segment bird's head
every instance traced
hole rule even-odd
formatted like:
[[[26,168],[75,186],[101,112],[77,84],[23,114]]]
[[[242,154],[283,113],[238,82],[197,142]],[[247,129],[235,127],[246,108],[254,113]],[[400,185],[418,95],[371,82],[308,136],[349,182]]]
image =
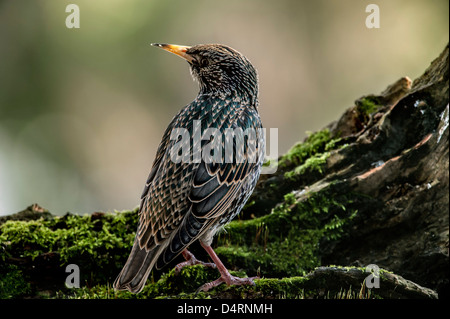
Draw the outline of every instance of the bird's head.
[[[185,59],[190,65],[192,75],[200,84],[200,94],[206,94],[216,92],[224,93],[231,92],[236,92],[241,95],[247,95],[251,98],[257,98],[258,90],[258,77],[255,69],[247,58],[237,51],[227,46],[219,44],[201,44],[189,47],[187,46],[164,44],[152,44],[175,54]]]

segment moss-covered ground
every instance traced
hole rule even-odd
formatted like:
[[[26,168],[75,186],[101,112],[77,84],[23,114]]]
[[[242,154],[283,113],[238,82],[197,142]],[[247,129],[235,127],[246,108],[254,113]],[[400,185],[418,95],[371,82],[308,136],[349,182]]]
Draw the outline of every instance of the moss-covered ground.
[[[214,245],[216,252],[230,270],[242,276],[260,276],[254,287],[217,287],[210,293],[194,293],[204,283],[216,279],[219,274],[217,270],[205,269],[199,266],[187,267],[179,274],[175,274],[171,265],[159,272],[153,272],[141,295],[133,295],[126,292],[116,292],[110,287],[129,254],[133,241],[138,218],[137,210],[109,213],[97,213],[83,216],[68,214],[64,216],[26,221],[7,220],[0,227],[0,259],[4,266],[0,267],[0,283],[2,298],[16,298],[36,294],[43,280],[39,276],[58,281],[51,287],[59,292],[48,296],[62,298],[167,298],[171,297],[210,298],[218,295],[226,297],[230,289],[244,297],[303,298],[307,295],[302,284],[306,280],[303,276],[321,265],[319,246],[323,243],[340,237],[358,211],[352,207],[353,197],[348,195],[335,195],[330,186],[300,197],[297,191],[287,193],[280,202],[265,215],[244,219],[237,218],[225,227],[216,238]],[[310,171],[321,173],[323,163],[329,151],[338,147],[339,139],[333,139],[327,129],[310,135],[304,142],[296,145],[285,155],[279,159],[280,172],[291,177]],[[69,289],[64,287],[65,267],[73,263],[80,267],[81,289]],[[37,267],[49,268],[49,274],[32,272]]]
[[[0,285],[2,298],[16,298],[35,294],[37,287],[29,284],[40,280],[30,269],[37,265],[48,264],[49,257],[53,260],[50,264],[59,271],[60,289],[56,297],[85,298],[145,298],[171,297],[201,298],[211,296],[207,294],[192,294],[204,283],[218,278],[217,270],[206,269],[200,266],[187,267],[179,274],[174,273],[173,266],[166,268],[159,278],[151,278],[141,294],[136,296],[125,292],[116,292],[111,289],[111,284],[128,256],[135,234],[134,230],[137,222],[137,210],[130,211],[81,216],[73,215],[28,221],[8,221],[0,226],[0,244],[2,248],[0,255],[2,261]],[[242,294],[261,295],[260,289],[267,290],[269,286],[273,288],[270,296],[290,298],[304,297],[303,288],[294,289],[295,284],[302,281],[301,277],[321,264],[317,252],[320,242],[339,236],[346,222],[353,217],[356,212],[346,208],[347,198],[331,198],[326,193],[312,194],[306,201],[298,202],[292,193],[286,195],[283,202],[273,209],[270,214],[249,220],[236,220],[227,225],[217,238],[215,250],[230,269],[237,271],[236,276],[259,275],[262,279],[256,281],[256,292],[242,287]],[[72,263],[79,265],[82,289],[68,289],[64,287],[65,266]],[[225,286],[215,289],[214,294],[226,294]],[[275,281],[279,287],[274,289]],[[16,262],[18,266],[10,264]]]

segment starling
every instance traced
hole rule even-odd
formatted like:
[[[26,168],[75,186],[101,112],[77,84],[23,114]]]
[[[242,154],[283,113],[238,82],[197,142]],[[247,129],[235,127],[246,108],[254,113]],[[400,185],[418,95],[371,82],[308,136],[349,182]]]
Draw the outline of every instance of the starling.
[[[259,177],[263,160],[265,141],[258,109],[258,78],[256,70],[245,56],[228,46],[217,44],[186,46],[163,44],[151,44],[182,57],[188,62],[193,78],[199,82],[199,94],[193,102],[183,108],[173,119],[166,130],[158,147],[156,156],[142,195],[139,211],[139,221],[135,239],[129,258],[114,283],[114,289],[137,293],[141,291],[153,267],[160,269],[182,253],[186,261],[176,265],[177,272],[187,265],[200,264],[218,269],[221,275],[219,279],[203,285],[198,289],[206,291],[222,283],[229,285],[254,285],[253,278],[239,278],[230,274],[211,247],[214,235],[239,213],[251,194]],[[187,248],[198,239],[214,263],[199,262]],[[193,138],[183,142],[173,133],[178,129],[184,130],[190,137],[201,136],[201,140]],[[181,143],[189,152],[180,155],[174,148]],[[214,132],[209,137],[205,132]],[[195,154],[200,147],[201,154]]]

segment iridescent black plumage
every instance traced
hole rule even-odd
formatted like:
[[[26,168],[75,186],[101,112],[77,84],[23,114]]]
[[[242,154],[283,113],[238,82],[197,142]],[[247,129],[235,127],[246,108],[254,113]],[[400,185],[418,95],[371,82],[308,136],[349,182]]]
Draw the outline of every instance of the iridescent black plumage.
[[[125,265],[114,284],[114,289],[127,289],[132,292],[139,292],[143,287],[152,267],[160,268],[164,266],[185,250],[192,242],[198,239],[208,252],[215,233],[238,214],[252,192],[259,177],[264,151],[264,137],[261,130],[262,124],[257,110],[258,102],[258,84],[257,73],[249,61],[241,54],[227,46],[214,44],[189,47],[166,45],[157,45],[186,59],[190,64],[192,76],[200,83],[200,91],[196,99],[177,114],[167,128],[160,143],[155,160],[142,195],[139,213],[140,219],[133,248]],[[171,134],[175,128],[187,129],[191,137],[196,135],[195,123],[201,123],[201,133],[208,128],[218,129],[221,134],[222,152],[221,160],[217,162],[193,161],[193,154],[197,146],[190,140],[190,161],[175,162],[170,151],[178,141]],[[226,134],[227,128],[235,131],[234,146],[239,141],[246,141],[243,160],[237,160],[235,147],[233,160],[226,159],[225,145],[232,136]],[[216,263],[226,283],[230,283],[229,274],[218,259]],[[242,133],[247,129],[255,133],[252,137],[245,137]],[[202,146],[209,141],[202,141]],[[251,283],[250,279],[244,283]]]

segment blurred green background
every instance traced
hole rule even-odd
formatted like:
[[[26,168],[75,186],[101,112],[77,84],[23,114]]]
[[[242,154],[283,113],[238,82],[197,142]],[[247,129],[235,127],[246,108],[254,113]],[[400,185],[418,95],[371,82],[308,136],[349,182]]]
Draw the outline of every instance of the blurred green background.
[[[279,155],[305,136],[305,132],[319,130],[334,120],[361,95],[379,92],[403,75],[415,79],[442,50],[449,40],[449,0],[341,0],[337,1],[261,0],[236,0],[218,1],[204,0],[172,1],[128,0],[5,0],[0,2],[0,215],[15,213],[35,202],[57,214],[129,209],[136,207],[160,139],[166,126],[179,109],[194,99],[197,93],[197,84],[192,81],[186,62],[172,55],[150,46],[151,42],[183,44],[214,43],[227,44],[246,55],[258,69],[260,78],[260,112],[266,128],[279,128]],[[374,2],[380,6],[381,27],[376,29],[365,28],[366,6]],[[66,5],[76,3],[80,7],[81,29],[66,29]]]

